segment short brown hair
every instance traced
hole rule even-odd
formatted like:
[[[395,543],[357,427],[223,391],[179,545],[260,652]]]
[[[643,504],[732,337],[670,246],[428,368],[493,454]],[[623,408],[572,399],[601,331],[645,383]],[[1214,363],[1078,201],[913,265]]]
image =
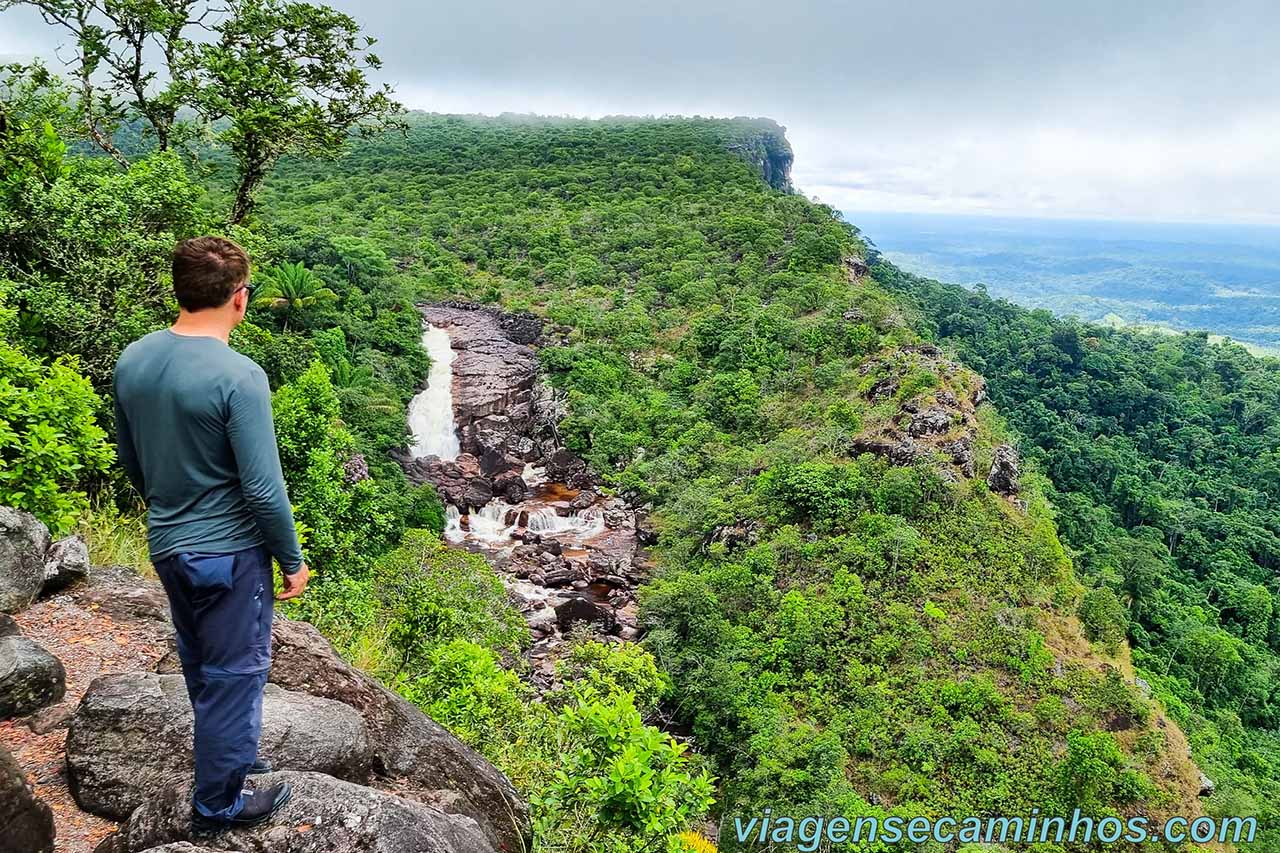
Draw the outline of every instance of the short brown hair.
[[[174,294],[180,306],[188,312],[223,306],[248,279],[250,267],[248,255],[243,248],[231,240],[219,237],[205,236],[180,241],[175,247],[172,258],[172,273]]]

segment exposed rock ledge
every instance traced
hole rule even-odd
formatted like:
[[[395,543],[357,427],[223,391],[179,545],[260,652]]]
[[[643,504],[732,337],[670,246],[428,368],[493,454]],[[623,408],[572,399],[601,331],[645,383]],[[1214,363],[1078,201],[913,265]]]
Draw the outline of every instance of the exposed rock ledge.
[[[49,853],[56,828],[58,852],[87,853],[97,843],[104,853],[139,853],[153,849],[199,853],[200,849],[262,853],[352,853],[356,851],[471,853],[528,851],[532,842],[528,808],[503,773],[411,704],[342,660],[312,626],[278,617],[273,627],[273,663],[265,699],[262,753],[296,788],[294,800],[279,819],[256,830],[233,832],[188,845],[191,711],[173,656],[162,657],[173,636],[160,584],[123,570],[96,567],[81,581],[40,599],[5,620],[6,639],[40,644],[58,674],[65,668],[66,701],[41,708],[23,719],[0,720],[0,852],[15,838],[26,853]],[[24,601],[32,584],[42,583],[48,543],[21,515],[8,510],[0,536],[0,579]],[[40,704],[59,701],[62,686],[46,691],[41,680],[23,679],[37,686]],[[129,819],[114,835],[107,820]]]
[[[594,478],[580,459],[556,445],[555,426],[561,415],[553,404],[551,391],[538,382],[538,359],[531,346],[542,338],[542,320],[529,313],[507,313],[495,308],[461,301],[418,306],[426,321],[447,331],[455,353],[452,365],[453,412],[461,453],[457,459],[397,457],[412,483],[432,482],[445,501],[463,510],[482,506],[497,497],[516,504],[528,497],[528,487],[521,475],[527,462],[544,468],[548,479],[579,489],[594,485]]]

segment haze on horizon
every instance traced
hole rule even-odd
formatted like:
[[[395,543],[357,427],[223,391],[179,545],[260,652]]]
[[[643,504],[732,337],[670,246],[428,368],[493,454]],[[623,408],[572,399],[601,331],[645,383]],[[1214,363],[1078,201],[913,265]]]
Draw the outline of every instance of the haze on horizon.
[[[898,5],[799,0],[784,7],[760,0],[661,0],[646,4],[603,4],[596,0],[473,0],[467,4],[411,3],[400,0],[329,0],[358,19],[376,39],[387,79],[409,107],[433,111],[494,114],[506,111],[590,116],[683,114],[768,116],[785,125],[796,152],[795,182],[801,190],[843,210],[909,211],[1027,216],[1280,223],[1280,162],[1273,150],[1280,133],[1280,65],[1273,50],[1280,34],[1280,6],[1265,0],[1080,1],[1070,4],[1031,4],[1009,0],[912,0]],[[60,36],[27,8],[0,13],[0,62],[52,54]]]

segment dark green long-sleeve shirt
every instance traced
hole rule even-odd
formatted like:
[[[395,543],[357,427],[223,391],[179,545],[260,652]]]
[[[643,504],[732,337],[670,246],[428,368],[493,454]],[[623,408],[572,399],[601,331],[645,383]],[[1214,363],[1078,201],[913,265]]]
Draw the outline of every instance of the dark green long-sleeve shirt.
[[[127,347],[117,362],[114,381],[119,458],[148,505],[148,542],[153,562],[180,552],[232,553],[265,543],[286,573],[297,571],[303,561],[279,460],[267,378],[260,367],[216,338],[179,335],[168,329],[150,333]]]

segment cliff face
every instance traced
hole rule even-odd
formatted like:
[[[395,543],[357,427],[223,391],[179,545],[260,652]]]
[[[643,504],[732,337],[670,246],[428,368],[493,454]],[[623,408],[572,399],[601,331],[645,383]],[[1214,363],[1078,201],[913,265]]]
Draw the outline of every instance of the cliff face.
[[[794,160],[794,154],[785,134],[785,128],[770,119],[735,120],[734,126],[742,131],[741,135],[726,142],[728,149],[757,169],[765,182],[775,189],[793,193],[790,171]]]

